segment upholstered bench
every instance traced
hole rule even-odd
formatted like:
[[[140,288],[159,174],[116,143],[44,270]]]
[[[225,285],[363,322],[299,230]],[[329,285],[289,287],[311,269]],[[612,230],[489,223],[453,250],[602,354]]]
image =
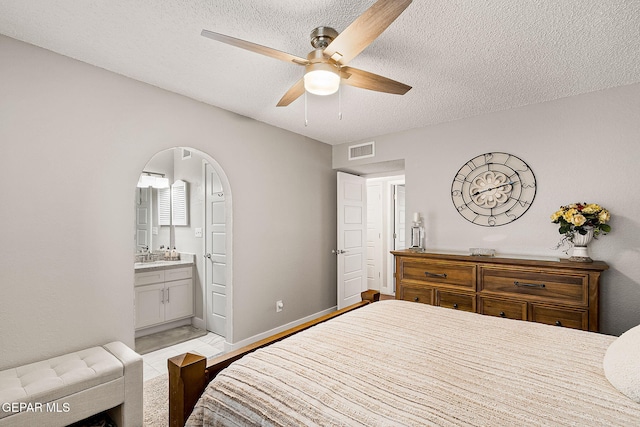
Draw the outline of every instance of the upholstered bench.
[[[94,347],[11,369],[0,371],[0,426],[65,426],[106,410],[119,427],[141,427],[143,420],[143,368],[142,357],[121,342],[112,342],[103,346]]]

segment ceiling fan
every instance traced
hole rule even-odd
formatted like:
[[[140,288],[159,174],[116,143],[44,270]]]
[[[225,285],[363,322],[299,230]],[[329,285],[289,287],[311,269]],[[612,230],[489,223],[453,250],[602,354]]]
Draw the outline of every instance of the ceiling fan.
[[[208,38],[257,53],[306,67],[304,77],[295,83],[278,102],[277,106],[288,106],[306,91],[319,95],[329,95],[335,93],[341,83],[360,88],[394,94],[404,95],[412,87],[373,73],[347,66],[348,63],[368,46],[408,7],[412,0],[379,0],[355,20],[340,34],[334,28],[319,26],[311,32],[311,44],[315,49],[308,54],[306,59],[254,43],[202,29],[201,35]]]

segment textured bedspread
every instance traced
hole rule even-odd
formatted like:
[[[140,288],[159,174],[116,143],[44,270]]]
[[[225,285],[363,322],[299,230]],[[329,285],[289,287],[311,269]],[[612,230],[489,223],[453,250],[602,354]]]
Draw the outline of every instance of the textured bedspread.
[[[341,426],[640,426],[640,405],[627,398],[610,385],[603,374],[602,361],[606,349],[615,337],[557,327],[480,315],[414,303],[393,300],[377,302],[344,315],[244,357],[223,371],[209,386],[186,425]]]

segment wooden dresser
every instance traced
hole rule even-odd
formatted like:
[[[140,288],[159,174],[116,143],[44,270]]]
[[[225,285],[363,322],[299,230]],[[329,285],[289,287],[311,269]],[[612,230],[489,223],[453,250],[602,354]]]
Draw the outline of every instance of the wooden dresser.
[[[419,302],[489,315],[549,324],[597,332],[599,328],[599,279],[602,272],[609,268],[605,262],[581,263],[573,262],[563,259],[559,261],[461,255],[438,253],[421,253],[405,250],[393,252],[396,262],[396,299]]]

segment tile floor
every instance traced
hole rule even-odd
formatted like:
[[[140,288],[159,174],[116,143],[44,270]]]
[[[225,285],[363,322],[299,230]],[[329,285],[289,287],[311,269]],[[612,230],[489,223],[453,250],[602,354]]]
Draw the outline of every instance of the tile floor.
[[[174,356],[187,352],[196,352],[208,358],[218,355],[224,352],[224,338],[210,332],[207,335],[151,352],[143,355],[143,380],[146,381],[156,377],[167,373],[167,359]]]

